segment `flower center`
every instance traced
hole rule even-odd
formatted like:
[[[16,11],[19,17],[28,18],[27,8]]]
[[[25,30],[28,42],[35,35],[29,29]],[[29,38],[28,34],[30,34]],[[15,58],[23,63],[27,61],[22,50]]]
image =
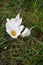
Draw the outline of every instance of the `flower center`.
[[[14,37],[16,35],[16,31],[11,31],[11,33]]]

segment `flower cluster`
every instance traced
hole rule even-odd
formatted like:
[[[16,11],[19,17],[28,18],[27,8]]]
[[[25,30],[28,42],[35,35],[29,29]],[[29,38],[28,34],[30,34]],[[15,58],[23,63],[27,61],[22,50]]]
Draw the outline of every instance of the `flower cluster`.
[[[21,25],[22,22],[22,18],[20,18],[20,14],[17,15],[15,18],[10,19],[8,18],[6,19],[8,21],[6,22],[6,31],[12,38],[17,38],[18,36],[21,36],[21,37],[26,37],[26,36],[29,36],[31,32],[31,30],[27,28],[24,27],[24,25]],[[23,29],[24,29],[24,32]],[[25,29],[24,28],[25,28]]]

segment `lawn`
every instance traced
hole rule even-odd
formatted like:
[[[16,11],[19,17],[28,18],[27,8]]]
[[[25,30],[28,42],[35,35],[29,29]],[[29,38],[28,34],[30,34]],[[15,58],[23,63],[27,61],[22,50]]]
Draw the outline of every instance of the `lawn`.
[[[0,0],[0,65],[43,65],[43,0]],[[24,26],[29,28],[33,26],[37,26],[33,29],[32,28],[31,35],[27,37],[25,37],[23,38],[19,36],[17,39],[14,39],[12,38],[7,34],[5,25],[6,23],[6,18],[12,19],[10,18],[15,18],[15,17],[18,13],[22,13],[20,14],[23,19],[23,22],[22,23]]]

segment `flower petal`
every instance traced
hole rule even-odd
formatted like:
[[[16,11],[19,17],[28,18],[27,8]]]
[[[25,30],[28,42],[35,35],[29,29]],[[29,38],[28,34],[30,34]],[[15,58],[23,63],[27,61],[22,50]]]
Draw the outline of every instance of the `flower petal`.
[[[7,20],[5,21],[10,22],[10,19],[8,18],[5,19]]]
[[[20,14],[18,14],[15,18],[16,20],[20,19]]]
[[[18,27],[20,32],[24,29],[24,25],[22,25]]]
[[[28,28],[24,28],[26,29],[21,33],[21,37],[25,37],[30,35],[30,30]]]
[[[9,22],[7,22],[6,25],[6,29],[9,28],[10,30],[14,28],[13,27],[11,23]]]
[[[6,29],[10,29],[11,31],[11,26],[8,21],[6,24]]]
[[[19,27],[22,22],[22,19],[23,18],[19,19],[16,23],[17,27],[18,25]]]
[[[10,23],[14,26],[19,26],[22,22],[22,18],[21,18],[16,21],[14,20],[16,19],[12,18]]]
[[[6,31],[10,36],[10,29],[7,28]]]
[[[22,18],[20,18],[20,14],[18,14],[15,18],[15,22],[18,27],[22,22]]]
[[[6,28],[10,28],[8,29],[13,30],[18,29],[17,25],[12,22],[7,21],[6,26]]]
[[[13,18],[9,21],[11,21],[11,23],[15,24],[15,18]]]

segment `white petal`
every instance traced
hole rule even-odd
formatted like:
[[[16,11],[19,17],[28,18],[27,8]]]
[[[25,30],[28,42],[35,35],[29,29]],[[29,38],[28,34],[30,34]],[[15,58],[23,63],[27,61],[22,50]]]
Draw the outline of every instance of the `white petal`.
[[[20,14],[18,14],[15,18],[15,22],[18,27],[22,22],[22,18],[20,18]]]
[[[14,21],[10,22],[12,21],[9,22],[9,20],[6,24],[6,28],[10,28],[8,29],[13,30],[18,29],[17,25],[12,22]]]
[[[24,29],[24,25],[22,25],[18,27],[20,32]]]
[[[25,37],[30,35],[30,30],[27,28],[25,28],[25,29],[21,34],[22,37]]]
[[[6,26],[6,30],[9,29],[11,30],[11,27],[7,21]]]
[[[20,14],[18,14],[15,18],[16,20],[20,19]]]
[[[23,34],[27,33],[28,29],[29,28],[25,28],[25,30],[21,33]]]
[[[7,17],[6,21],[7,19],[7,23],[10,27],[14,28],[14,26],[16,26],[15,22],[15,18],[9,19]]]
[[[22,18],[21,18],[16,21],[14,20],[16,19],[12,18],[10,23],[14,26],[19,26],[22,22]]]
[[[8,18],[5,19],[7,20],[5,21],[10,22],[10,19]]]
[[[11,20],[11,24],[14,26],[20,26],[20,25],[22,22],[22,18],[18,19],[20,20],[14,21],[16,20]]]
[[[6,25],[6,29],[9,28],[9,29],[13,29],[13,25],[9,22],[7,22]]]
[[[15,18],[13,18],[9,21],[11,21],[11,23],[15,24]]]
[[[15,23],[17,24],[15,25],[20,26],[22,22],[22,18],[20,19]]]
[[[19,14],[15,17],[17,18],[7,19],[9,18],[6,19],[8,23],[9,22],[12,26],[19,26],[22,22],[22,18],[20,18],[20,14]]]
[[[10,29],[7,28],[6,31],[10,36]]]
[[[14,18],[12,18],[10,22],[12,24],[13,28],[16,27],[17,27],[17,25]]]

